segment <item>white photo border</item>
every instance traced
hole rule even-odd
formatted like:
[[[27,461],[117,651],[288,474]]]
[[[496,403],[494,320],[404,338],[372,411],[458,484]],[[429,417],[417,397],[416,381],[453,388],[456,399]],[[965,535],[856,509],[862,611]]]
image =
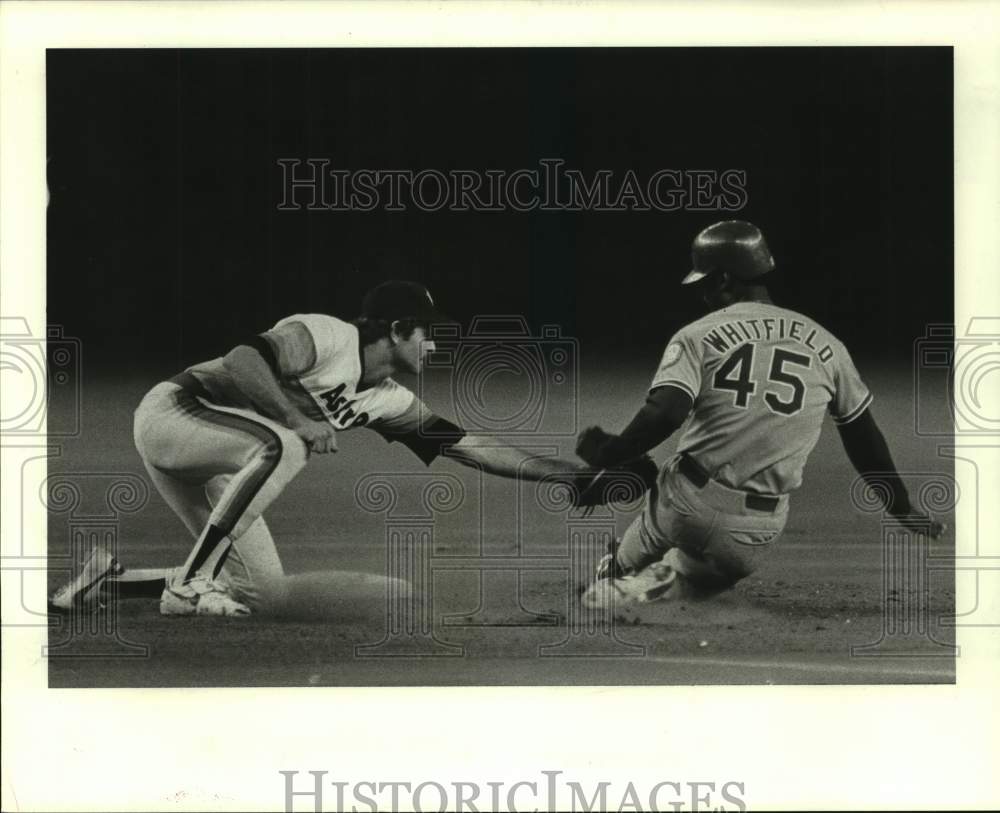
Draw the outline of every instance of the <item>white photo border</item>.
[[[1000,805],[994,771],[1000,759],[996,705],[1000,628],[959,628],[956,686],[555,688],[49,690],[42,652],[45,628],[3,630],[3,810],[228,810],[283,809],[283,770],[326,770],[356,781],[532,781],[545,770],[563,770],[569,778],[650,785],[667,780],[742,781],[749,808],[981,808]],[[0,263],[3,311],[42,326],[45,320],[45,49],[75,47],[595,46],[932,45],[955,47],[955,211],[956,325],[961,329],[972,317],[1000,315],[1000,244],[995,235],[1000,216],[1000,14],[996,3],[843,2],[529,3],[111,2],[4,2],[0,8]],[[23,517],[4,488],[2,530],[5,556],[16,533],[45,539],[45,512]],[[959,505],[958,530],[979,524],[981,539],[999,541],[998,513],[985,501],[978,518]],[[982,495],[998,494],[997,447],[984,443],[967,456],[981,455]],[[999,618],[996,589],[978,596],[992,618]],[[973,599],[959,591],[959,609]]]

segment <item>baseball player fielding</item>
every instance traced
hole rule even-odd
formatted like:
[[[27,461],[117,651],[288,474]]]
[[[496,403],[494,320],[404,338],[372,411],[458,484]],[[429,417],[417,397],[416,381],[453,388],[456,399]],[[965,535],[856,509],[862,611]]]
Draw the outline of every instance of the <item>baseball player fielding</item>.
[[[426,288],[414,282],[389,281],[372,289],[363,300],[361,316],[350,323],[326,314],[299,314],[280,320],[270,331],[250,336],[224,356],[191,367],[150,390],[135,411],[134,442],[152,483],[196,540],[185,562],[178,567],[127,570],[105,548],[95,548],[77,576],[53,595],[49,606],[56,611],[99,605],[108,598],[159,597],[161,614],[171,616],[208,615],[243,616],[284,607],[288,585],[276,547],[263,513],[315,455],[337,452],[337,433],[363,427],[408,447],[426,466],[443,454],[460,463],[502,477],[562,482],[571,488],[576,506],[594,505],[613,493],[616,472],[649,486],[657,469],[648,458],[630,462],[616,470],[597,474],[575,462],[538,456],[488,437],[474,436],[436,414],[391,376],[400,372],[420,374],[426,355],[436,348],[428,338],[430,325],[444,320]],[[365,591],[366,580],[347,577],[352,591],[382,596],[385,579]],[[405,592],[408,585],[394,585],[395,593]],[[334,581],[343,590],[345,578]]]

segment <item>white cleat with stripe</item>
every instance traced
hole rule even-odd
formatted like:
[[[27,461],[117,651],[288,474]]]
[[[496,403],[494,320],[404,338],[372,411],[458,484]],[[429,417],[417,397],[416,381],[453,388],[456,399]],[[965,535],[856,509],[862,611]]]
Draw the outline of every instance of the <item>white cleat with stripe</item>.
[[[225,589],[216,582],[201,575],[184,584],[168,584],[160,598],[160,611],[162,615],[175,616],[207,615],[220,616],[247,616],[251,614],[250,608],[232,598]]]
[[[589,586],[580,598],[584,606],[591,609],[623,609],[636,604],[646,603],[665,598],[676,581],[677,573],[671,566],[658,561],[635,574],[599,579]]]

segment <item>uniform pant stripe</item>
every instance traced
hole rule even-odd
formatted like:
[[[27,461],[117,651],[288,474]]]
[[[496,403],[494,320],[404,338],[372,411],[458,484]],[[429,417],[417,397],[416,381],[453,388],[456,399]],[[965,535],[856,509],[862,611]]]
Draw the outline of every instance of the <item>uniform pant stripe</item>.
[[[267,451],[257,457],[251,473],[241,484],[239,489],[231,498],[223,515],[215,524],[228,536],[261,489],[280,464],[283,451],[282,439],[272,429],[247,417],[208,407],[188,392],[182,390],[177,393],[177,404],[188,415],[211,424],[215,427],[252,436],[262,444]]]

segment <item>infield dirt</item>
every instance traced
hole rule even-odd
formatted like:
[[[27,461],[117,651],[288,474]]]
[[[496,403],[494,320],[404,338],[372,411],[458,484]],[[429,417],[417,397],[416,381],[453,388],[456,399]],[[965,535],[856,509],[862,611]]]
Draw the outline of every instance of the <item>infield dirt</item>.
[[[115,634],[74,629],[74,619],[53,619],[48,675],[52,687],[132,686],[478,685],[776,683],[948,683],[954,681],[953,630],[943,618],[955,613],[954,518],[946,511],[949,533],[930,548],[927,563],[885,566],[879,513],[865,513],[851,501],[853,474],[832,424],[828,423],[806,469],[804,486],[793,497],[788,528],[763,568],[725,595],[705,603],[658,603],[608,627],[581,622],[576,597],[581,580],[568,554],[571,544],[591,544],[590,560],[597,554],[597,541],[570,542],[570,533],[612,525],[622,532],[635,514],[635,505],[582,526],[577,516],[542,506],[534,487],[488,477],[440,459],[426,470],[406,449],[363,430],[339,434],[340,453],[313,460],[265,515],[288,574],[292,597],[281,617],[164,619],[153,600],[121,601],[113,618]],[[49,590],[65,579],[72,533],[103,499],[101,475],[130,474],[146,479],[131,440],[131,412],[153,380],[95,383],[91,378],[82,392],[82,431],[49,460],[49,478],[59,473],[80,484],[83,500],[74,510],[49,515]],[[953,473],[953,460],[937,455],[937,440],[915,434],[910,379],[860,365],[876,396],[874,407],[900,470],[922,478]],[[120,514],[113,523],[118,555],[130,568],[180,564],[189,546],[185,530],[154,491],[140,510]],[[649,369],[606,365],[581,380],[577,426],[601,423],[617,430],[641,402]],[[387,571],[387,531],[402,526],[427,534],[422,570],[433,595],[409,617],[390,616],[382,577]],[[410,491],[443,474],[457,494],[448,510],[427,514],[404,504]],[[384,473],[403,497],[388,514],[359,504],[363,478]],[[569,436],[524,439],[525,444],[572,454],[573,438]],[[431,406],[450,403],[447,382],[433,382],[424,393]],[[417,631],[407,644],[391,634],[393,626]],[[662,463],[675,444],[668,441],[654,456]]]

